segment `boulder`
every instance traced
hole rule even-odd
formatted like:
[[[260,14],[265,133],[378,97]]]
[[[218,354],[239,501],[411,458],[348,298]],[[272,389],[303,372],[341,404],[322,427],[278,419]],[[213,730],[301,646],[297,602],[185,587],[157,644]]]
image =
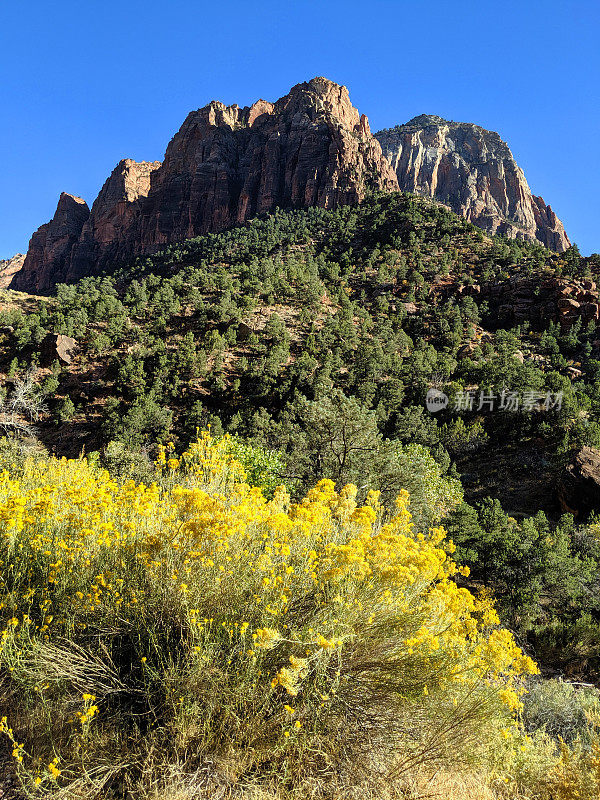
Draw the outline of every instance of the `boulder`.
[[[42,342],[40,348],[42,363],[46,365],[50,365],[56,360],[65,365],[71,364],[77,347],[77,341],[73,338],[65,335],[49,333]]]
[[[240,322],[237,326],[236,334],[237,342],[239,343],[243,343],[248,341],[250,337],[254,332],[254,330],[251,326],[244,322]]]
[[[600,511],[600,450],[585,445],[574,456],[561,475],[558,486],[558,497],[562,511],[570,513],[579,518],[585,518],[593,511]]]
[[[582,308],[583,314],[586,319],[591,319],[598,320],[600,317],[600,303],[589,302],[584,304]]]

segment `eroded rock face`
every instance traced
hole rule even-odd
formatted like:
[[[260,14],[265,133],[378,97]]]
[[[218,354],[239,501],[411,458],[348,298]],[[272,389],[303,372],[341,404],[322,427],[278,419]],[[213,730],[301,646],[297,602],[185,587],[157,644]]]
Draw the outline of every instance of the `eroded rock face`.
[[[508,146],[497,133],[486,130],[474,124],[450,122],[433,115],[421,115],[407,123],[374,134],[396,173],[401,190],[433,198],[447,205],[454,211],[490,233],[497,233],[524,240],[537,240],[552,250],[563,252],[571,245],[562,224],[550,207],[545,204],[542,198],[532,195],[523,172],[516,162]]]
[[[527,321],[534,329],[545,330],[550,322],[558,322],[563,329],[569,329],[578,319],[585,325],[591,321],[598,323],[600,319],[600,295],[596,283],[590,278],[574,279],[570,278],[550,277],[540,281],[539,277],[527,277],[515,276],[504,281],[458,286],[451,283],[436,286],[432,289],[432,293],[444,298],[454,295],[465,295],[476,296],[487,301],[492,315],[499,327],[509,328]]]
[[[15,274],[9,287],[22,291],[44,292],[50,289],[59,282],[66,280],[70,269],[72,251],[79,238],[90,213],[87,203],[83,199],[63,192],[59,199],[56,211],[51,221],[41,226],[33,235],[30,241],[28,251],[21,270]]]
[[[398,190],[396,175],[369,129],[368,121],[352,106],[346,88],[320,77],[296,86],[275,104],[261,100],[250,107],[227,106],[215,101],[200,110],[191,112],[169,145],[163,163],[120,161],[101,191],[90,212],[70,215],[60,204],[54,219],[34,233],[23,269],[15,277],[12,287],[33,291],[47,291],[59,281],[74,280],[143,253],[208,232],[217,231],[277,208],[332,207],[358,203],[369,189],[387,191]]]
[[[10,284],[15,274],[20,271],[25,260],[25,254],[17,254],[9,259],[0,259],[0,289],[7,288]]]
[[[161,162],[136,162],[130,159],[126,159],[119,162],[103,186],[92,207],[90,214],[83,227],[78,241],[72,251],[66,279],[72,281],[92,272],[96,272],[129,252],[128,244],[143,200],[149,195],[152,173],[160,167]]]
[[[323,78],[317,78],[297,86],[274,104],[261,100],[248,109],[213,102],[204,108],[189,114],[182,127],[168,146],[163,164],[154,177],[148,199],[143,208],[136,236],[140,247],[145,250],[237,224],[278,207],[285,208],[319,206],[330,208],[360,202],[367,189],[393,190],[398,188],[395,175],[382,155],[380,147],[370,132],[367,120],[351,104],[347,89]]]
[[[593,511],[600,511],[600,450],[585,445],[574,457],[565,469],[560,479],[558,487],[558,496],[562,510],[582,519],[587,516]]]

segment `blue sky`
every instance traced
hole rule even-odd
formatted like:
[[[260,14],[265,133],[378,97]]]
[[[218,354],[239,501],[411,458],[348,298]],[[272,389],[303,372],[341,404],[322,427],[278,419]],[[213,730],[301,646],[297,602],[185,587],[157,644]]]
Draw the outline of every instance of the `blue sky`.
[[[353,103],[369,117],[373,131],[401,123],[420,113],[434,113],[453,120],[474,122],[499,132],[508,142],[533,191],[551,204],[584,254],[600,250],[600,3],[596,0],[573,2],[526,0],[427,0],[316,1],[224,0],[217,2],[130,0],[24,0],[12,2],[0,3],[0,259],[25,249],[31,232],[52,216],[61,190],[81,195],[91,204],[107,175],[122,156],[143,160],[161,159],[168,142],[189,111],[215,99],[246,106],[260,97],[274,101],[296,83],[320,74],[348,86]]]

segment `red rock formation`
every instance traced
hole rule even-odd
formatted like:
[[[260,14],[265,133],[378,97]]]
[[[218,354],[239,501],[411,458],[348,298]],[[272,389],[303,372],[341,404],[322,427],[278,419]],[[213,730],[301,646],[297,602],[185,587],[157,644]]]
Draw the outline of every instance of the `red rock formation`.
[[[51,221],[41,226],[32,236],[22,269],[15,274],[10,286],[16,290],[46,292],[59,282],[66,280],[70,267],[72,251],[80,236],[90,212],[87,204],[83,199],[63,192],[60,196],[55,214]]]
[[[347,89],[321,77],[298,85],[276,103],[260,100],[250,107],[228,106],[215,101],[189,115],[167,148],[164,163],[121,161],[104,185],[90,212],[81,200],[62,194],[55,217],[33,235],[23,268],[13,277],[12,288],[46,292],[59,282],[117,267],[131,258],[207,232],[218,231],[277,208],[331,207],[358,203],[369,189],[394,192],[398,188],[435,198],[484,229],[522,239],[537,239],[553,250],[564,251],[570,244],[561,222],[541,198],[533,196],[507,145],[496,134],[471,124],[455,123],[424,115],[403,126],[371,135],[367,118],[352,107]]]
[[[68,272],[66,278],[70,281],[75,280],[108,264],[113,259],[118,259],[122,254],[127,252],[126,244],[134,229],[141,202],[149,193],[152,173],[160,167],[161,162],[136,162],[130,159],[126,159],[119,162],[103,186],[93,205],[89,216],[82,229],[79,239],[72,252]]]
[[[47,291],[59,280],[72,280],[126,260],[132,256],[211,231],[217,231],[280,207],[287,208],[318,206],[329,208],[358,203],[369,189],[389,191],[398,190],[397,178],[369,129],[368,122],[352,105],[346,88],[320,77],[296,86],[275,104],[261,100],[250,107],[226,106],[216,101],[190,114],[168,146],[163,164],[121,161],[99,194],[88,217],[73,217],[68,238],[56,245],[54,231],[58,225],[57,216],[33,236],[25,265],[13,282],[14,288]]]
[[[163,164],[153,177],[151,190],[142,211],[136,239],[141,250],[151,250],[162,245],[241,223],[254,216],[272,211],[276,207],[306,207],[316,205],[328,208],[360,202],[367,189],[397,190],[396,177],[382,156],[380,147],[370,133],[366,121],[351,104],[347,89],[322,78],[316,78],[307,83],[300,84],[274,104],[261,100],[248,109],[216,102],[189,114],[182,127],[168,146]]]
[[[571,245],[561,222],[541,198],[532,195],[522,170],[518,166],[507,145],[498,134],[469,123],[450,122],[433,115],[421,115],[408,123],[374,134],[397,174],[400,189],[436,199],[446,204],[454,211],[490,233],[500,233],[513,238],[528,240],[538,240],[551,249],[562,253]]]

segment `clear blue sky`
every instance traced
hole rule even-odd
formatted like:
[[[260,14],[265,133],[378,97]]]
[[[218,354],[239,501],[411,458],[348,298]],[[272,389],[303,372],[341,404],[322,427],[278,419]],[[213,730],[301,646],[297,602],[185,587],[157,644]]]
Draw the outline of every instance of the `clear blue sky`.
[[[420,113],[434,113],[453,120],[474,122],[499,132],[508,142],[533,191],[551,204],[584,254],[600,250],[600,3],[596,0],[577,2],[515,0],[317,0],[223,0],[219,2],[135,0],[6,0],[0,4],[0,259],[24,249],[33,230],[52,216],[61,190],[83,196],[90,204],[118,159],[161,160],[168,142],[189,111],[215,99],[245,105],[259,98],[276,100],[294,84],[320,74],[348,86],[353,103],[369,117],[373,131],[403,122]]]

